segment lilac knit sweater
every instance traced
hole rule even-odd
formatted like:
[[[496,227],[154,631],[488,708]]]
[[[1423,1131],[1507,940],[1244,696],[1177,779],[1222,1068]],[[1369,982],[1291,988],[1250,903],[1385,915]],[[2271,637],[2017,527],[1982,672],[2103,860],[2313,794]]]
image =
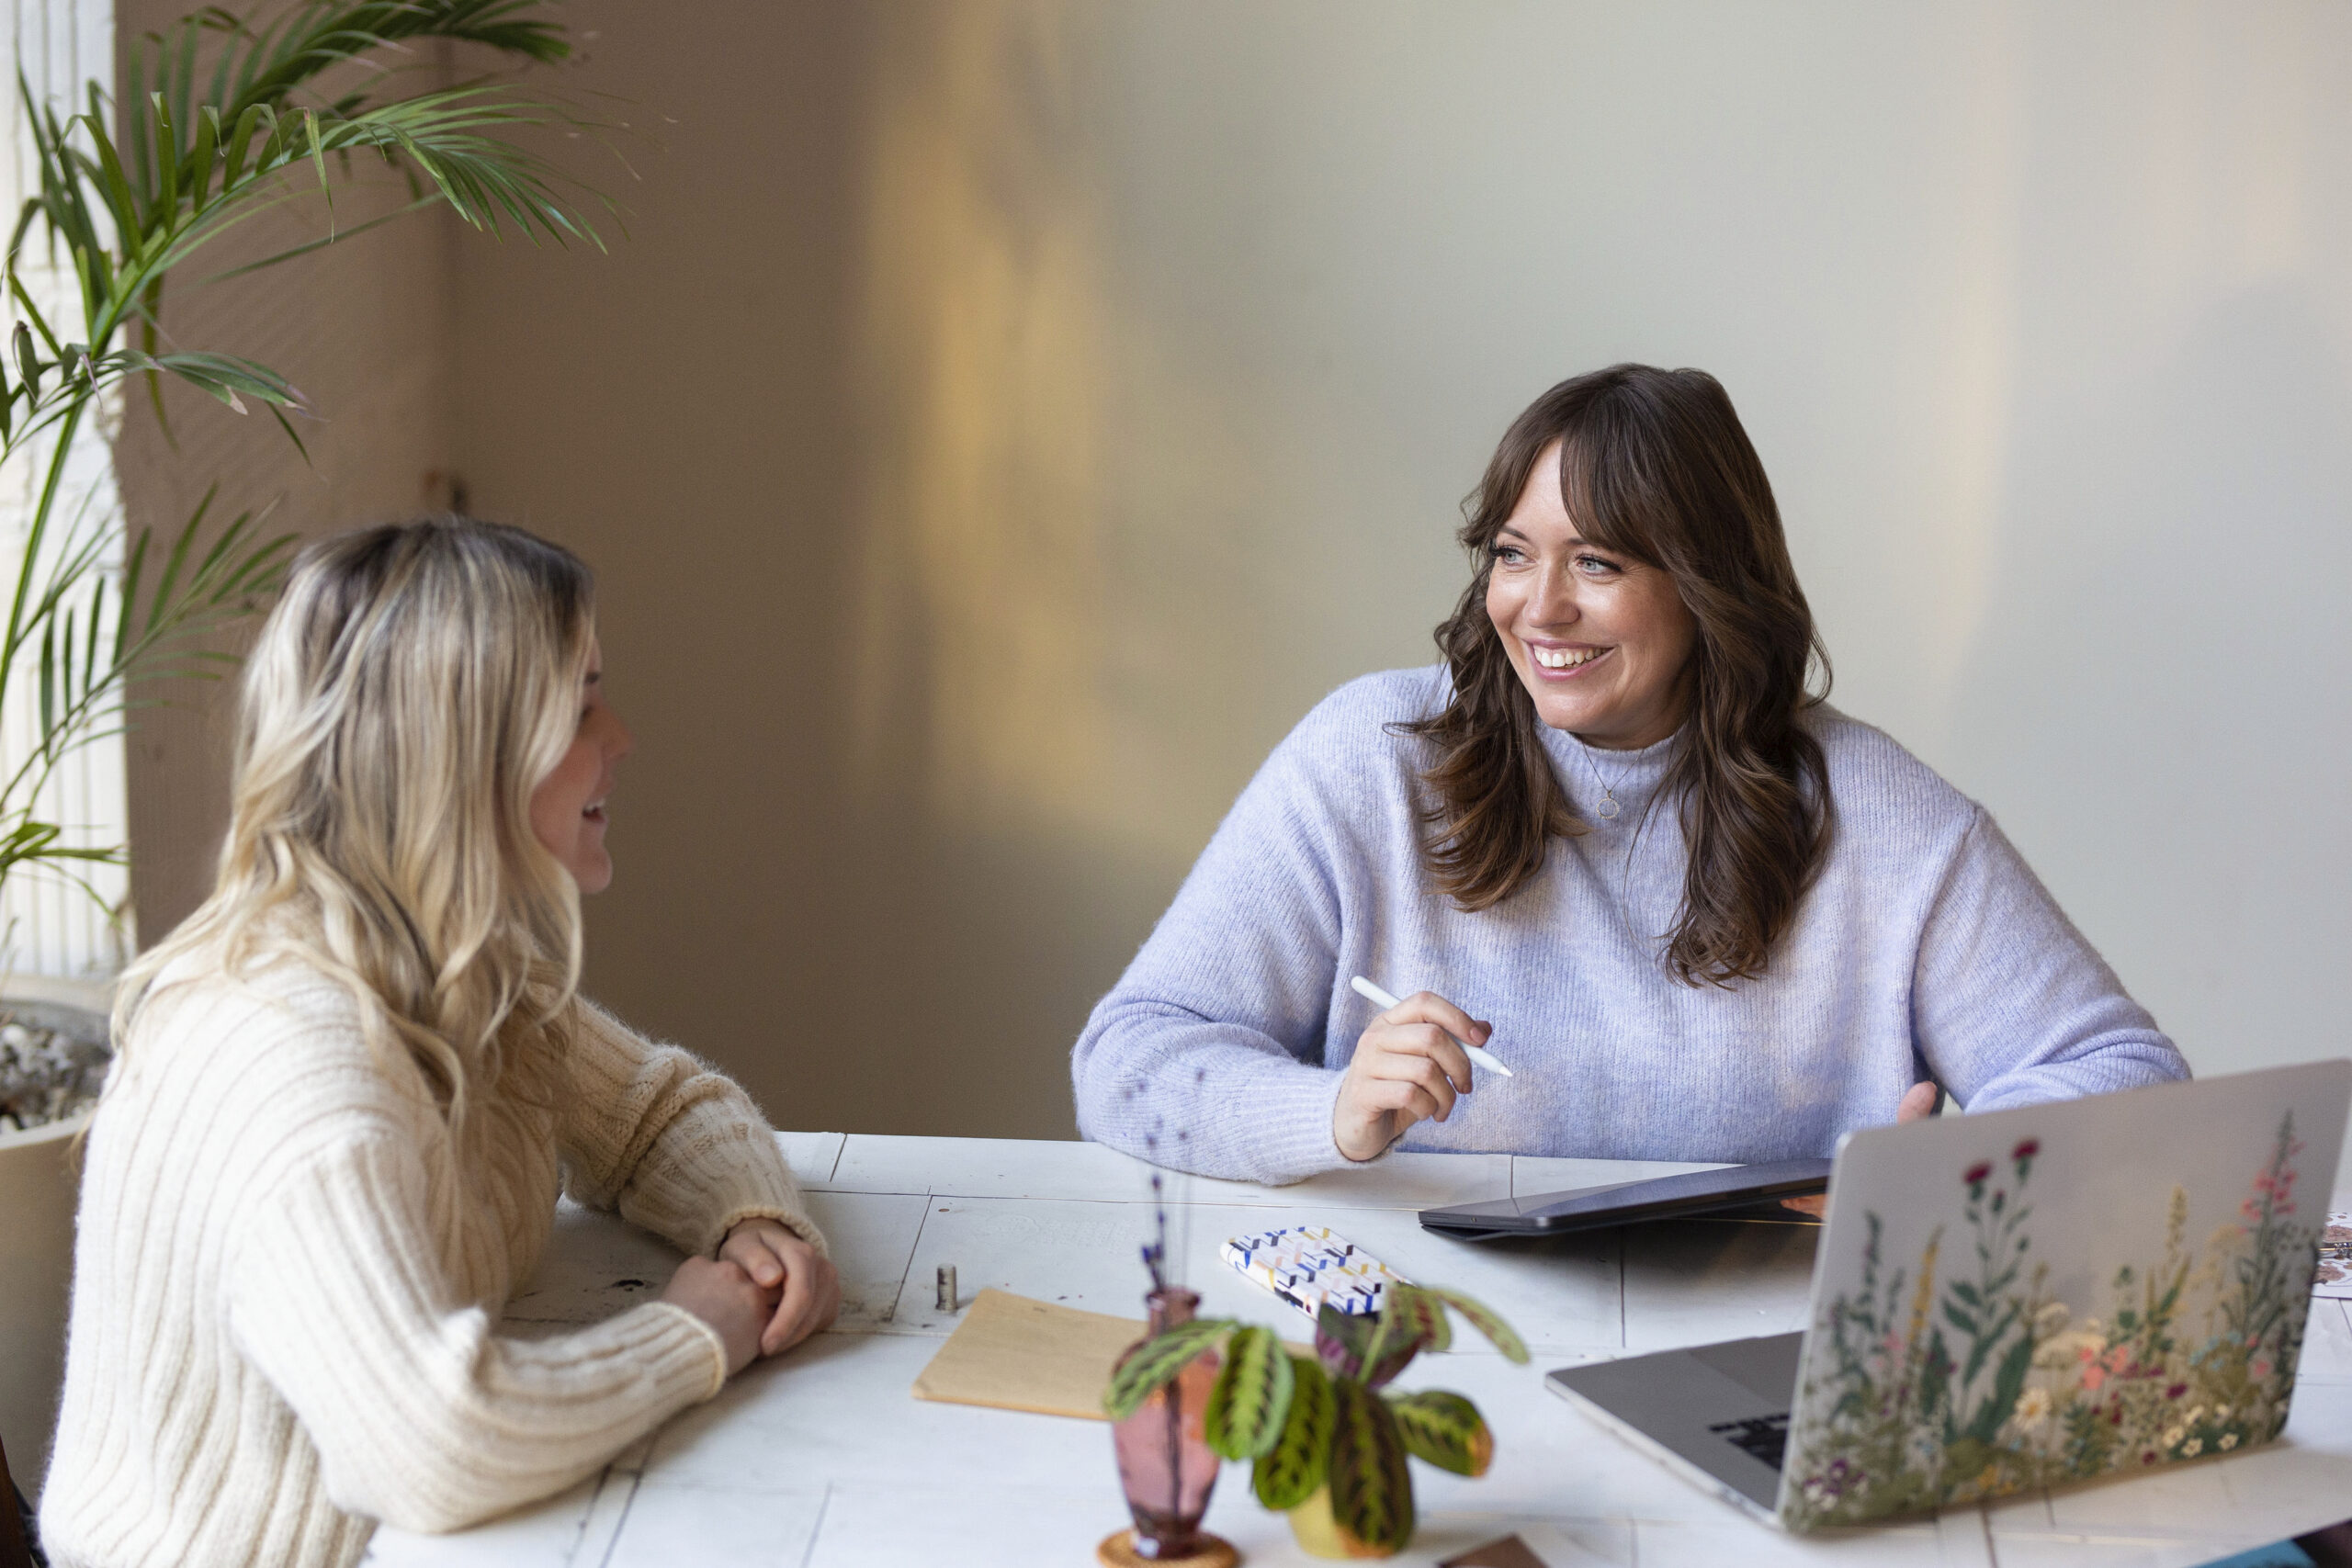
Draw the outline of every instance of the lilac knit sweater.
[[[1566,732],[1544,731],[1556,776],[1590,833],[1555,841],[1540,877],[1499,906],[1468,914],[1430,890],[1416,854],[1415,777],[1428,747],[1385,727],[1434,710],[1445,688],[1442,667],[1369,675],[1339,689],[1283,739],[1238,799],[1125,976],[1095,1010],[1072,1055],[1078,1120],[1086,1136],[1198,1173],[1280,1183],[1347,1164],[1331,1139],[1332,1103],[1356,1041],[1376,1010],[1349,988],[1359,973],[1399,995],[1430,988],[1495,1026],[1490,1048],[1515,1070],[1510,1079],[1483,1074],[1446,1122],[1419,1123],[1400,1147],[1635,1159],[1742,1162],[1830,1154],[1841,1132],[1889,1121],[1906,1089],[1930,1075],[1969,1110],[1994,1109],[2188,1077],[2186,1062],[2059,908],[1986,814],[1882,732],[1822,707],[1809,720],[1826,754],[1837,822],[1827,861],[1760,981],[1692,987],[1671,978],[1660,958],[1679,906],[1686,848],[1670,800],[1645,813],[1677,739],[1637,752],[1590,751]],[[1602,778],[1623,808],[1613,820],[1596,814]]]

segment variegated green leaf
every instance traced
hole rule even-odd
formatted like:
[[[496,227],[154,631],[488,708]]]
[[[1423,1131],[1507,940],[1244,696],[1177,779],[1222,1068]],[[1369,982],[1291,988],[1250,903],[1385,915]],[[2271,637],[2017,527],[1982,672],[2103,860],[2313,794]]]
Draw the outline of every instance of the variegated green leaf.
[[[1335,1427],[1331,1451],[1329,1481],[1334,1518],[1345,1537],[1367,1551],[1385,1554],[1400,1550],[1410,1540],[1416,1520],[1406,1449],[1395,1417],[1384,1399],[1353,1380],[1340,1379],[1334,1383]]]
[[[1388,1395],[1388,1404],[1408,1452],[1451,1472],[1474,1477],[1483,1474],[1490,1463],[1494,1447],[1492,1436],[1473,1402],[1459,1393],[1438,1389]]]
[[[1294,1393],[1295,1380],[1291,1358],[1270,1329],[1252,1325],[1237,1331],[1227,1345],[1225,1365],[1214,1385],[1204,1414],[1204,1437],[1212,1450],[1228,1460],[1254,1459],[1272,1449],[1281,1435]]]
[[[1427,1293],[1439,1299],[1462,1314],[1489,1340],[1511,1362],[1523,1364],[1531,1359],[1525,1344],[1505,1320],[1482,1303],[1461,1292],[1439,1287],[1421,1287]]]
[[[1175,1379],[1202,1352],[1236,1326],[1232,1320],[1208,1319],[1177,1325],[1144,1342],[1129,1353],[1115,1369],[1104,1397],[1105,1412],[1114,1420],[1123,1419],[1142,1406],[1150,1395]]]
[[[1292,1361],[1294,1386],[1287,1414],[1273,1447],[1257,1458],[1252,1472],[1252,1487],[1261,1504],[1272,1510],[1289,1510],[1310,1496],[1326,1480],[1335,1417],[1333,1385],[1318,1361],[1288,1357]]]
[[[1425,1349],[1442,1353],[1451,1348],[1451,1322],[1442,1301],[1418,1286],[1394,1281],[1386,1289],[1384,1301],[1386,1314],[1394,1314],[1413,1325],[1419,1330]]]

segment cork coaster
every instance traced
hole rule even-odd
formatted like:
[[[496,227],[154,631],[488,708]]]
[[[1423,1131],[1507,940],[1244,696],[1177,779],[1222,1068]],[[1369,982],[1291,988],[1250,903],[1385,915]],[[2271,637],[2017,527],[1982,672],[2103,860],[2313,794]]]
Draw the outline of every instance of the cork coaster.
[[[1179,1558],[1147,1559],[1136,1552],[1133,1529],[1122,1529],[1104,1539],[1097,1548],[1097,1560],[1102,1568],[1236,1568],[1241,1560],[1237,1549],[1220,1538],[1204,1533],[1198,1536],[1198,1548],[1193,1553]]]

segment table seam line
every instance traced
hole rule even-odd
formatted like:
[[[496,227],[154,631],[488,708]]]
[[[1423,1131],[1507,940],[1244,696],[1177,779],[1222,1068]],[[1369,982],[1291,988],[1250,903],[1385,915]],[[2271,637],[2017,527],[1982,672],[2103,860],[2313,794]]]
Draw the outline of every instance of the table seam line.
[[[628,1492],[621,1506],[620,1517],[616,1521],[613,1533],[597,1562],[597,1568],[608,1568],[625,1529],[627,1519],[633,1508],[635,1495],[642,1480],[642,1471],[628,1472]]]
[[[609,1461],[598,1473],[596,1488],[591,1494],[586,1509],[582,1512],[573,1534],[573,1538],[564,1558],[566,1568],[571,1568],[586,1542],[588,1532],[595,1517],[595,1506],[613,1475],[613,1463]],[[368,1555],[372,1556],[372,1544]]]
[[[933,1195],[927,1192],[924,1197],[923,1216],[910,1243],[901,1273],[899,1286],[891,1302],[888,1314],[881,1321],[887,1323],[897,1322],[897,1308],[904,1297],[911,1273],[913,1262],[920,1252],[921,1238],[927,1227],[932,1213],[931,1200]]]
[[[848,1134],[843,1134],[836,1146],[835,1159],[829,1168],[825,1179],[830,1183],[838,1173],[840,1166],[845,1156]]]
[[[801,1557],[801,1568],[808,1568],[814,1558],[814,1554],[820,1537],[823,1521],[829,1510],[831,1496],[838,1483],[828,1481],[821,1497],[818,1515],[812,1525],[808,1541]]]

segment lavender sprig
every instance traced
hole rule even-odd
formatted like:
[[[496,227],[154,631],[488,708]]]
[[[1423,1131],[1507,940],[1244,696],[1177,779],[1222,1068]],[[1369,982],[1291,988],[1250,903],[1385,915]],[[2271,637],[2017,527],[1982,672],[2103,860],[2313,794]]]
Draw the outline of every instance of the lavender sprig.
[[[1171,1264],[1169,1206],[1172,1197],[1159,1157],[1165,1120],[1156,1116],[1143,1139],[1151,1173],[1149,1178],[1154,1211],[1153,1238],[1138,1249],[1156,1292],[1182,1288],[1182,1261],[1187,1253],[1189,1206],[1182,1206],[1179,1216],[1180,1234]],[[1148,1082],[1140,1079],[1128,1083],[1122,1092],[1129,1100],[1148,1092]],[[1177,1145],[1189,1144],[1189,1132],[1180,1129],[1174,1134]],[[1205,1069],[1195,1069],[1196,1085],[1206,1078]],[[1185,1156],[1180,1148],[1176,1163],[1180,1168],[1184,1165]]]

